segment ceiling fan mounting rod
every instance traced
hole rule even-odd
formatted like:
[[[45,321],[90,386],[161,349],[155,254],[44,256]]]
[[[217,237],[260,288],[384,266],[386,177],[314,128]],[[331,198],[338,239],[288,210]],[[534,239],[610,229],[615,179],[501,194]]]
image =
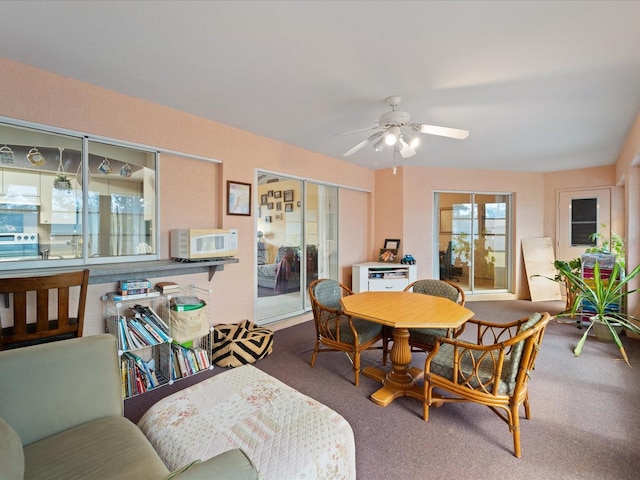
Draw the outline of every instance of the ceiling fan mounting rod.
[[[391,107],[393,111],[395,111],[399,104],[401,100],[401,96],[391,96],[386,98],[385,102]]]

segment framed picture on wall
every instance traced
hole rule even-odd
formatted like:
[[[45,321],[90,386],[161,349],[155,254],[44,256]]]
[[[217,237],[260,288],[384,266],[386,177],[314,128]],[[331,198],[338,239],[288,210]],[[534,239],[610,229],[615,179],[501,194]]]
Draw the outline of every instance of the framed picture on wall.
[[[281,198],[282,194],[282,191],[274,191],[274,198]]]
[[[232,181],[227,181],[227,215],[238,215],[251,216],[251,184]]]
[[[274,208],[274,204],[273,202],[269,202],[267,205],[268,210],[273,210]]]
[[[284,193],[284,202],[293,202],[294,198],[294,191],[292,190],[285,190]]]
[[[292,212],[293,210],[293,203],[285,203],[285,212]]]
[[[271,223],[272,221],[272,217],[270,216],[265,216],[265,223]]]
[[[266,205],[268,202],[268,195],[265,193],[260,196],[261,201],[260,202],[261,205]]]
[[[282,202],[276,202],[276,209],[277,211],[281,211],[282,209]]]

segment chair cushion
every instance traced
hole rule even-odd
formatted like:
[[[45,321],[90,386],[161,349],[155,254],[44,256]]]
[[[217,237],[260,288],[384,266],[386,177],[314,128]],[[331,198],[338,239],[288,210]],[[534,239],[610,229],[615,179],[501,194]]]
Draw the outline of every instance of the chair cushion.
[[[25,466],[23,448],[21,440],[18,434],[0,417],[0,453],[0,478],[4,480],[22,480],[24,476],[24,472]]]
[[[484,358],[478,370],[479,374],[479,378],[468,378],[473,371],[473,366],[480,358],[483,352],[479,351],[466,350],[460,361],[460,370],[458,383],[463,383],[461,378],[466,378],[470,386],[475,389],[479,387],[481,382],[484,385],[484,389],[490,390],[494,387],[490,381],[493,375],[493,363],[490,357]],[[432,360],[430,368],[431,372],[447,379],[453,381],[454,347],[449,344],[442,344],[437,353]],[[504,382],[500,381],[498,390],[500,394],[508,394],[513,387],[508,385]]]
[[[416,282],[413,287],[413,292],[418,293],[447,298],[454,302],[458,302],[459,293],[457,289],[445,282],[433,279],[427,279],[425,280],[421,280]]]
[[[241,365],[255,363],[256,361],[265,357],[272,352],[273,342],[273,331],[265,328],[261,328],[246,319],[238,324],[222,324],[214,326],[214,343],[212,351],[212,361],[217,365],[223,367],[237,367]]]
[[[358,334],[359,345],[365,343],[373,339],[381,333],[383,326],[380,324],[366,320],[357,318],[352,318],[352,322],[355,329]],[[353,344],[355,340],[351,329],[349,326],[347,317],[342,317],[340,321],[340,333],[341,331],[340,342]]]
[[[501,377],[498,388],[498,394],[511,395],[515,386],[515,382],[524,344],[524,340],[514,345],[510,354],[505,357]],[[432,360],[430,368],[431,372],[453,381],[454,346],[449,344],[442,344],[437,353]],[[468,383],[474,388],[479,387],[481,382],[486,390],[490,390],[494,387],[490,381],[493,376],[494,365],[491,357],[487,355],[482,361],[478,370],[479,374],[477,378],[468,379]],[[467,378],[473,373],[474,366],[481,358],[484,351],[466,350],[460,359],[460,377]],[[534,313],[520,328],[520,332],[529,329],[543,317],[538,313]]]
[[[136,425],[123,417],[109,417],[85,423],[33,443],[24,448],[25,462],[25,480],[67,480],[72,479],[95,480],[118,480],[163,478],[169,471],[142,432]]]
[[[439,337],[447,337],[447,329],[437,329],[417,328],[413,328],[409,330],[410,338],[410,342],[414,342],[422,344],[431,345],[435,345],[436,339]]]
[[[342,308],[340,302],[342,294],[342,290],[339,283],[333,280],[323,280],[315,285],[314,290],[314,294],[321,305],[330,309],[337,310],[341,310]]]
[[[514,345],[510,353],[510,363],[508,369],[506,364],[503,368],[503,379],[510,385],[515,386],[515,381],[517,376],[519,365],[523,350],[525,341],[523,340]],[[526,322],[521,325],[518,333],[523,332],[533,327],[542,319],[542,315],[539,313],[533,313]]]

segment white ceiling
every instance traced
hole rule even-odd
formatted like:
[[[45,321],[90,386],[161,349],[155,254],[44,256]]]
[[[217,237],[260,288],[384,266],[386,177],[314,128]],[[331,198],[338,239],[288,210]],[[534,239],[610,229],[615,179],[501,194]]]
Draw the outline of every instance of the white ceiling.
[[[3,1],[0,11],[0,56],[187,112],[337,158],[371,133],[334,134],[371,126],[388,108],[383,99],[394,94],[402,96],[401,109],[410,112],[412,121],[470,130],[470,136],[463,141],[423,134],[418,154],[401,164],[523,171],[549,171],[614,164],[640,108],[640,1],[549,1],[539,2],[447,1],[236,1]],[[393,159],[391,148],[377,154],[369,145],[348,160],[372,168],[390,167]]]

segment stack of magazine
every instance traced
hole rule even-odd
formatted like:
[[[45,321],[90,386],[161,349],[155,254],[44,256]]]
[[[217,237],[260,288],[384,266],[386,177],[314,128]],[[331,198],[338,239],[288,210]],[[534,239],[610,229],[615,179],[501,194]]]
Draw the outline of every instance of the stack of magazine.
[[[181,312],[195,310],[202,308],[206,304],[204,300],[202,300],[195,296],[176,296],[171,300],[172,308],[176,311]]]
[[[155,311],[151,307],[140,305],[135,305],[130,308],[134,312],[134,316],[120,316],[118,319],[118,330],[117,334],[122,350],[133,350],[166,342],[170,340],[169,327]]]

